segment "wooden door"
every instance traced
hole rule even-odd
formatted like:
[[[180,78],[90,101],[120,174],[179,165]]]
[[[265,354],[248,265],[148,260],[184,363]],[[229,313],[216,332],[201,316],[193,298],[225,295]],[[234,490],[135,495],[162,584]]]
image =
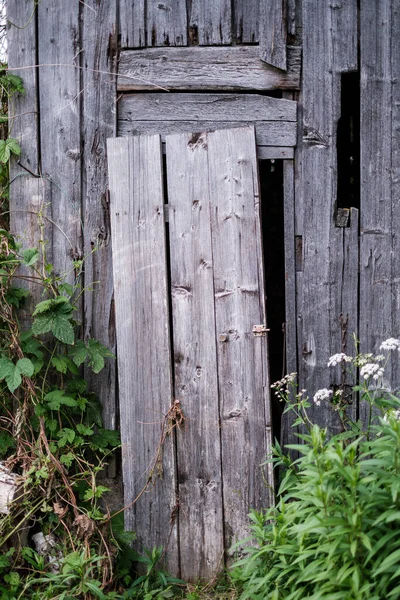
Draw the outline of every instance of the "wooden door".
[[[262,250],[259,211],[259,188],[254,127],[247,127],[197,134],[166,135],[166,170],[163,174],[161,140],[158,135],[110,139],[108,145],[117,335],[123,469],[127,527],[137,532],[139,546],[164,545],[168,569],[186,580],[210,579],[222,568],[231,544],[248,535],[248,511],[253,507],[260,508],[271,505],[273,480],[270,466],[261,466],[271,446],[271,426],[267,339],[265,332],[255,335],[253,327],[266,325]]]

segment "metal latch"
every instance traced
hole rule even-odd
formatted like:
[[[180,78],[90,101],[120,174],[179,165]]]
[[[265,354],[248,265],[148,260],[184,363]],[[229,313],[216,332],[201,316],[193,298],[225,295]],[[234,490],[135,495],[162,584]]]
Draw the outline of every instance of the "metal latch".
[[[253,328],[253,333],[255,337],[265,337],[268,331],[269,333],[270,329],[266,328],[266,326],[265,324],[261,324],[259,325],[254,325]]]

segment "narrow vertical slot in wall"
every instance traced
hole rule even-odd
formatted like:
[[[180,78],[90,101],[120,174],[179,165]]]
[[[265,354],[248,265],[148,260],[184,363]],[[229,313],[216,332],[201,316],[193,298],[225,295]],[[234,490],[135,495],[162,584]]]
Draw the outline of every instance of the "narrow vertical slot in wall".
[[[346,210],[352,207],[359,209],[360,205],[360,75],[358,71],[356,72],[342,73],[341,78],[341,115],[338,122],[337,131],[337,211],[339,217],[342,208]]]
[[[283,160],[259,160],[259,169],[261,196],[261,218],[264,258],[264,269],[267,312],[267,325],[270,330],[268,334],[270,379],[271,383],[280,379],[286,371],[285,356],[286,351],[284,326],[285,320],[285,278],[284,245],[284,207],[283,184]],[[274,394],[271,394],[273,436],[280,440],[281,418],[283,407]]]
[[[170,247],[169,214],[167,172],[167,166],[166,155],[164,152],[162,156],[163,164],[163,184],[164,206],[165,235],[166,255],[167,292],[169,324],[170,340],[171,372],[172,395],[174,394],[175,386],[175,365],[173,341],[173,322],[172,305],[171,282],[171,270]],[[176,499],[180,498],[179,497],[178,470],[177,441],[176,427],[172,432],[174,443],[175,467],[175,482],[176,480],[175,495]],[[178,514],[171,515],[171,519],[174,518],[177,529],[178,549],[178,560],[179,564],[177,573],[179,578],[181,575],[181,564],[179,538],[179,521]],[[175,507],[179,506],[178,500]]]

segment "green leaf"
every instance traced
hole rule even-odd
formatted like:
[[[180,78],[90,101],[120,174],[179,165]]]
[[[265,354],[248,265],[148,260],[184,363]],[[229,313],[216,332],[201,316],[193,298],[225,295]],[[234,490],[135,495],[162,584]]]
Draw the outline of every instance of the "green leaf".
[[[58,446],[59,448],[64,447],[67,443],[71,443],[74,441],[75,437],[75,432],[71,429],[67,428],[63,428],[65,429],[61,429],[57,434],[58,439],[59,437]]]
[[[92,428],[88,427],[83,424],[78,423],[76,426],[77,431],[82,435],[91,436],[95,433],[94,432]]]
[[[75,340],[74,329],[72,325],[67,316],[61,316],[61,315],[54,318],[51,330],[54,336],[59,340],[65,344],[69,345],[73,345]]]
[[[86,343],[80,340],[75,345],[71,352],[74,362],[79,366],[87,360],[94,373],[98,373],[104,368],[104,357],[114,357],[113,353],[95,339],[89,339]]]
[[[33,313],[33,316],[37,316],[39,314],[49,311],[57,311],[62,305],[69,304],[70,308],[69,312],[73,312],[71,311],[75,309],[70,304],[68,298],[61,296],[56,298],[52,299],[45,300],[37,304]]]
[[[18,360],[15,365],[9,358],[0,359],[0,380],[5,379],[8,389],[13,393],[21,383],[22,379],[21,375],[24,375],[28,377],[32,377],[34,370],[34,366],[30,359],[25,358]]]
[[[52,410],[59,410],[62,405],[73,407],[77,407],[77,402],[74,398],[63,395],[65,394],[64,390],[55,390],[48,393],[43,399],[48,403],[48,407]]]
[[[31,249],[27,249],[23,252],[23,256],[24,264],[27,266],[31,266],[35,264],[38,260],[40,255],[38,249],[36,248],[29,248]]]
[[[4,459],[8,452],[8,451],[15,448],[16,444],[14,438],[8,432],[3,430],[4,431],[0,431],[0,457]]]
[[[0,140],[0,162],[5,164],[10,160],[11,154],[20,155],[21,151],[18,141],[14,138],[8,138],[5,140]]]

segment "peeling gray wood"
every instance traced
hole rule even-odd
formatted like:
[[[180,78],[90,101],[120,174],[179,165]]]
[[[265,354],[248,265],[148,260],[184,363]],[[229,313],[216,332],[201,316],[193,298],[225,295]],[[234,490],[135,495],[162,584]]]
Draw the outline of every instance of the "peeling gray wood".
[[[249,532],[248,514],[251,508],[262,509],[273,503],[273,478],[271,465],[260,467],[272,447],[267,337],[253,337],[253,325],[266,324],[266,310],[264,292],[262,247],[261,243],[258,169],[254,131],[252,127],[213,132],[207,135],[209,159],[209,180],[211,184],[211,214],[216,330],[218,354],[218,377],[222,457],[225,547],[228,551],[232,544],[246,537]]]
[[[282,0],[260,0],[259,31],[259,51],[261,60],[279,69],[286,70],[287,66],[287,18],[285,8],[285,2]]]
[[[391,140],[395,140],[399,133],[392,130],[393,90],[393,75],[398,72],[398,65],[393,67],[391,63],[391,36],[399,34],[391,27],[394,25],[395,3],[388,0],[384,2],[374,3],[363,2],[361,6],[360,23],[362,33],[360,58],[361,78],[361,197],[360,224],[361,229],[360,252],[360,330],[361,352],[378,352],[380,343],[389,337],[398,337],[400,333],[397,317],[398,305],[393,294],[395,288],[392,278],[397,269],[398,255],[393,253],[394,247],[393,242],[398,236],[399,210],[397,204],[392,197],[392,177],[391,168],[399,166],[392,162]],[[392,384],[389,364],[385,375],[385,383]],[[365,406],[360,406],[360,416],[366,418]]]
[[[261,146],[257,145],[257,155],[260,160],[283,159],[294,159],[294,147],[275,147]]]
[[[116,77],[111,74],[115,70],[117,29],[116,31],[117,7],[116,0],[86,0],[82,10],[82,43],[84,50],[84,69],[82,75],[82,84],[85,91],[82,118],[83,150],[82,185],[85,261],[85,284],[94,290],[84,293],[84,339],[95,338],[115,353],[116,345],[111,246],[111,231],[108,193],[106,145],[106,139],[116,135]],[[98,374],[94,376],[89,368],[85,374],[86,379],[89,383],[89,389],[95,393],[102,403],[104,424],[107,428],[116,429],[116,361],[108,358],[105,368]]]
[[[181,575],[184,580],[196,581],[200,577],[209,581],[222,569],[224,552],[220,429],[218,403],[217,357],[215,333],[213,270],[210,217],[210,194],[214,192],[209,183],[209,164],[206,135],[183,134],[179,136],[168,136],[166,142],[170,238],[172,306],[175,377],[175,397],[180,401],[186,420],[185,427],[177,432],[177,450],[179,493],[179,531],[181,566]]]
[[[195,121],[229,121],[233,122],[250,121],[297,121],[297,103],[291,100],[276,98],[254,94],[229,94],[163,93],[142,93],[133,95],[124,94],[118,104],[119,111],[118,118],[123,119],[150,121]]]
[[[236,44],[246,44],[257,43],[259,39],[259,6],[260,0],[234,0],[233,5],[233,25]]]
[[[229,45],[231,42],[231,0],[191,0],[190,4],[189,23],[191,43],[195,43],[201,46],[208,45]]]
[[[137,533],[137,547],[168,546],[167,565],[176,572],[178,562],[177,529],[172,517],[175,513],[175,469],[173,435],[167,435],[161,452],[159,448],[164,420],[172,403],[172,394],[169,322],[167,296],[166,247],[165,243],[161,144],[159,136],[148,137],[108,140],[108,161],[111,203],[110,207],[113,245],[113,261],[118,349],[118,370],[125,505],[125,521],[127,528]],[[150,479],[150,486],[137,502],[132,502]],[[171,424],[167,420],[165,428]]]
[[[176,134],[186,132],[198,132],[213,131],[217,129],[224,129],[252,124],[251,118],[242,121],[196,120],[180,121],[176,120],[172,121],[165,120],[161,121],[142,121],[130,120],[129,113],[128,102],[122,102],[120,109],[120,117],[118,120],[118,135],[122,136],[142,134],[161,134],[163,140],[167,134]],[[257,143],[261,146],[283,146],[290,147],[296,145],[297,139],[296,123],[287,121],[255,121]]]
[[[43,66],[39,70],[41,163],[43,176],[51,182],[51,213],[54,224],[52,234],[53,261],[56,274],[67,275],[68,282],[74,282],[75,276],[72,261],[83,258],[81,214],[81,164],[80,112],[81,104],[79,71],[74,65],[79,66],[79,25],[79,0],[71,0],[60,10],[56,3],[41,3],[37,5],[38,20],[39,64],[56,66]]]
[[[289,47],[287,71],[283,72],[260,61],[258,47],[254,46],[237,46],[235,47],[199,47],[139,50],[135,51],[122,51],[120,55],[118,85],[118,91],[132,91],[147,90],[154,91],[161,87],[170,90],[200,91],[205,90],[233,90],[241,89],[248,90],[299,89],[301,52],[299,47]]]

